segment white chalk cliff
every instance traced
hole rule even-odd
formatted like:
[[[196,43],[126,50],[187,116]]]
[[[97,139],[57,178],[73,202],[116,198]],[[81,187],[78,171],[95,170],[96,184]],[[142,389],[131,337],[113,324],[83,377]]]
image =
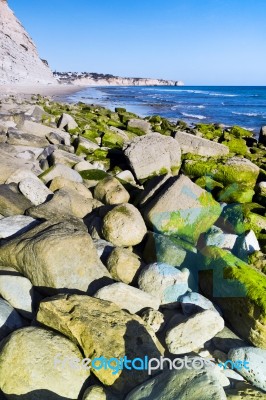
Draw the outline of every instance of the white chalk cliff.
[[[53,75],[62,83],[68,83],[85,86],[181,86],[185,84],[181,81],[167,80],[162,79],[144,78],[127,78],[119,77],[108,74],[89,73],[65,72],[58,72]]]
[[[56,84],[57,82],[54,78],[52,72],[49,68],[47,63],[41,60],[39,56],[35,45],[24,28],[9,7],[6,0],[0,0],[0,84],[35,84],[39,83],[44,84]]]

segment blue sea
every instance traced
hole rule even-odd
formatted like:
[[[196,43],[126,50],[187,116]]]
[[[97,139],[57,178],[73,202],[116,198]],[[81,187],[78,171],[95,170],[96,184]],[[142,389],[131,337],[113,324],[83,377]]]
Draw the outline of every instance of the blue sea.
[[[182,120],[192,125],[199,122],[206,123],[221,123],[227,126],[238,125],[258,133],[261,127],[266,124],[266,86],[262,87],[204,86],[158,87],[117,87],[110,86],[106,87],[89,87],[68,97],[68,101],[80,101],[88,103],[98,104],[109,108],[113,110],[116,107],[124,107],[133,112],[143,117],[157,114],[174,121]]]

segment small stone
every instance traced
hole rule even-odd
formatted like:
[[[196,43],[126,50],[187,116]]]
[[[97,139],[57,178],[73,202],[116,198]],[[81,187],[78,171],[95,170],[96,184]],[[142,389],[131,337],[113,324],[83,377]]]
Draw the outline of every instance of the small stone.
[[[160,311],[152,309],[153,308],[148,308],[140,313],[140,317],[155,331],[153,332],[159,332],[162,328],[164,324],[164,316]]]
[[[89,189],[88,189],[81,183],[72,181],[63,177],[57,177],[52,180],[52,181],[49,187],[49,189],[53,192],[60,189],[67,188],[72,189],[82,196],[87,199],[91,199],[93,198],[92,194]]]
[[[120,247],[115,247],[112,251],[107,261],[106,266],[110,273],[112,277],[116,280],[129,284],[133,282],[136,278],[141,267],[141,261],[139,257],[135,254],[128,250]]]

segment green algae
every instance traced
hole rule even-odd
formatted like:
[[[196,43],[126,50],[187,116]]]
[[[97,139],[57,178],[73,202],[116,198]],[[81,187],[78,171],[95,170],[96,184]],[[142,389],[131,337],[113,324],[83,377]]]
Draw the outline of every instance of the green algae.
[[[88,180],[94,180],[99,181],[109,176],[105,171],[97,169],[92,169],[88,170],[80,171],[79,173],[83,179]]]

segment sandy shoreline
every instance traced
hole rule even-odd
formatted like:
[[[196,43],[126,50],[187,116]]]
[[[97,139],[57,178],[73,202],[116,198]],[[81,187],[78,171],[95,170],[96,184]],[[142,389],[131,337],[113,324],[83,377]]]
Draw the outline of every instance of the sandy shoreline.
[[[45,96],[49,96],[54,97],[63,96],[74,93],[78,92],[85,88],[84,86],[74,85],[63,85],[57,84],[59,85],[0,85],[0,97],[8,95],[18,95],[23,97],[27,97],[31,95],[38,94]]]

